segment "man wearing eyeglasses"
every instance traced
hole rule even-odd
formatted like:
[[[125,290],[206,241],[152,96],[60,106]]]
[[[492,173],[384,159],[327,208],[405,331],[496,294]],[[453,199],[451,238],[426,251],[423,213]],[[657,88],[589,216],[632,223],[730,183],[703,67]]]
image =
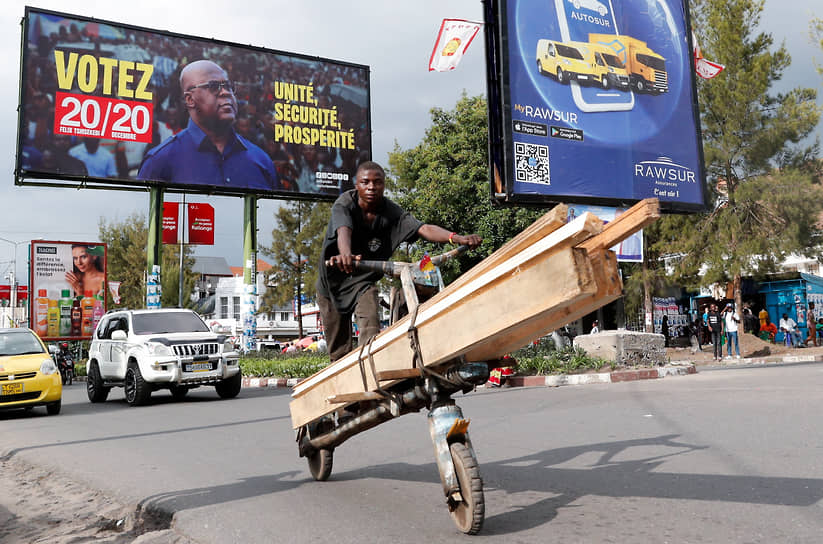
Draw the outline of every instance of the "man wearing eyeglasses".
[[[188,64],[181,72],[180,80],[185,106],[190,114],[187,127],[148,152],[144,158],[137,179],[166,181],[178,184],[194,184],[230,188],[269,190],[280,190],[281,186],[271,158],[260,148],[237,133],[233,127],[237,114],[237,102],[234,92],[234,87],[227,74],[220,66],[210,61],[200,60]]]

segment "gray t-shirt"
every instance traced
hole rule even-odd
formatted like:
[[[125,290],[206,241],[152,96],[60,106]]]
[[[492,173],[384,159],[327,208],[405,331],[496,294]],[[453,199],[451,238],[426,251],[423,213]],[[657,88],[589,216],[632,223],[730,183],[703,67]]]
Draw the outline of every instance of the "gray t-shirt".
[[[401,243],[415,241],[418,236],[417,232],[423,223],[389,199],[384,198],[372,225],[367,224],[362,211],[358,204],[357,190],[353,189],[340,195],[332,207],[331,217],[326,233],[322,250],[316,287],[317,293],[331,299],[336,309],[342,313],[352,313],[359,295],[382,277],[382,273],[356,270],[350,276],[335,268],[327,268],[324,261],[339,253],[337,245],[337,228],[348,227],[352,229],[352,255],[361,255],[364,260],[389,260],[394,252]]]

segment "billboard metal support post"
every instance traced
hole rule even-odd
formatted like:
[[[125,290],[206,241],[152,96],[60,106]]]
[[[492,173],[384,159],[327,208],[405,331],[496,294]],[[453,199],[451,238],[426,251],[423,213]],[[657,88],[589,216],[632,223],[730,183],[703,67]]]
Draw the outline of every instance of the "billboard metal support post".
[[[257,197],[247,194],[244,198],[244,275],[241,317],[242,325],[242,350],[245,354],[256,348],[256,302],[257,294],[256,283],[257,241],[256,235],[257,229]]]
[[[162,238],[163,196],[163,189],[155,186],[150,188],[149,220],[147,246],[147,275],[146,308],[161,308],[160,297],[161,292],[160,281]]]

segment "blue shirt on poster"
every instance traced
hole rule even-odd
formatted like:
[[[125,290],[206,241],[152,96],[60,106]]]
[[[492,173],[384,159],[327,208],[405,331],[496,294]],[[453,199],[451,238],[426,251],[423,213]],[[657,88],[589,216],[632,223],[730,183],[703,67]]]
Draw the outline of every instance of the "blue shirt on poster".
[[[143,160],[138,174],[137,179],[165,181],[181,184],[192,184],[237,189],[280,190],[281,186],[272,160],[263,150],[233,131],[232,136],[221,154],[202,130],[190,119],[186,128],[149,151]]]

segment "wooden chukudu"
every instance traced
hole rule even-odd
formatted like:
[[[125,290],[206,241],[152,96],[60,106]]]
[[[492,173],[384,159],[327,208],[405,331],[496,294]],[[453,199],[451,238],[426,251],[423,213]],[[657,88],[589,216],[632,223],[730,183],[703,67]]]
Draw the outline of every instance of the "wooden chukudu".
[[[474,535],[481,529],[485,511],[482,484],[463,413],[450,396],[458,391],[467,392],[488,379],[489,369],[508,353],[549,332],[583,316],[619,297],[622,290],[615,254],[609,249],[660,217],[658,199],[643,200],[606,225],[589,212],[566,224],[567,206],[558,205],[508,243],[424,303],[419,305],[413,276],[420,263],[362,262],[358,264],[400,277],[410,314],[390,326],[370,341],[294,387],[290,409],[301,456],[307,457],[312,475],[321,482],[331,474],[334,449],[350,437],[404,413],[429,408],[428,420],[449,513],[461,531]],[[432,259],[435,264],[458,253],[458,249]]]

